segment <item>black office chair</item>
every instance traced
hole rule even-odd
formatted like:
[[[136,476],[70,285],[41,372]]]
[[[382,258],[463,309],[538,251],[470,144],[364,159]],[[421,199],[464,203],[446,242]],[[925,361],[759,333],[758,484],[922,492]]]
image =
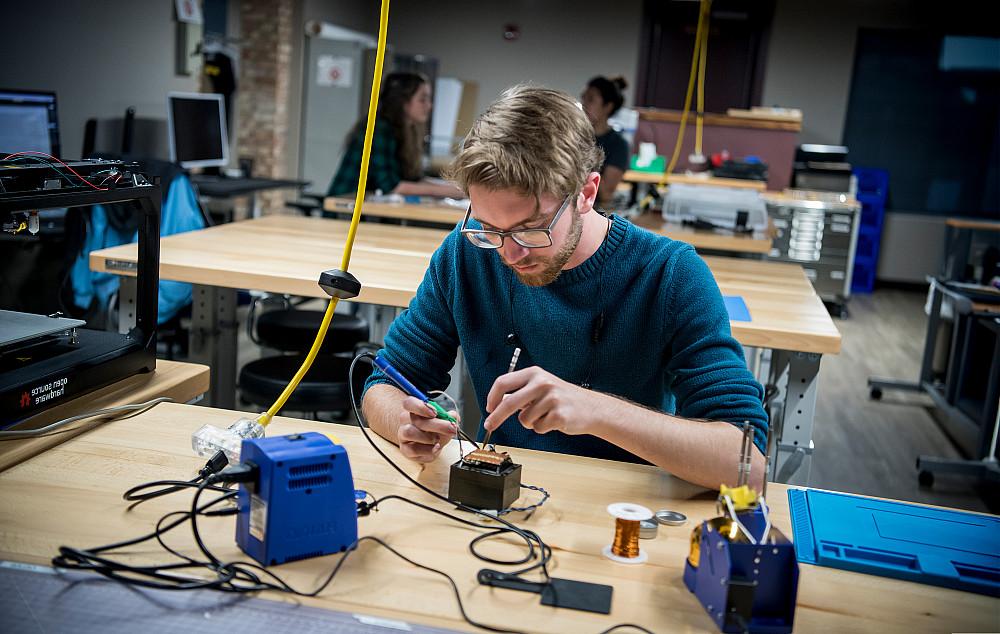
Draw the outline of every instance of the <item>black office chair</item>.
[[[322,311],[297,309],[292,306],[290,298],[277,298],[285,307],[264,312],[255,318],[259,305],[275,301],[273,297],[253,301],[248,318],[248,328],[252,340],[262,346],[290,353],[266,357],[247,363],[240,371],[238,382],[242,398],[252,404],[264,407],[270,406],[283,390],[301,365],[314,340],[324,315]],[[347,386],[349,366],[356,350],[361,346],[368,346],[369,328],[367,321],[359,316],[339,314],[334,315],[322,347],[311,368],[284,407],[289,410],[304,412],[334,412],[335,418],[347,418],[351,409],[350,394]],[[362,385],[369,372],[360,373]]]

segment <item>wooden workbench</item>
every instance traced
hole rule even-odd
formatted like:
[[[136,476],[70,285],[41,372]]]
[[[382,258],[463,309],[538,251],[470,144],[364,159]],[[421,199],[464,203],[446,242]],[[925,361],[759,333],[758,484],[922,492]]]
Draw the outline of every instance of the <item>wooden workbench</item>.
[[[386,502],[379,512],[359,519],[360,535],[377,535],[418,562],[443,569],[454,577],[471,616],[488,623],[533,632],[598,632],[618,623],[634,622],[657,632],[715,632],[714,625],[680,579],[694,522],[716,515],[712,495],[652,467],[516,449],[513,456],[523,465],[524,482],[544,486],[553,497],[528,520],[513,515],[514,522],[536,531],[554,550],[553,575],[614,585],[612,613],[608,616],[543,607],[535,594],[482,587],[475,582],[476,572],[487,565],[468,554],[468,541],[479,532],[399,502]],[[0,559],[46,565],[61,545],[94,546],[147,532],[162,514],[186,507],[189,494],[154,500],[128,513],[120,495],[126,488],[152,479],[189,477],[204,462],[190,451],[190,433],[205,423],[226,427],[238,413],[163,403],[141,416],[100,427],[0,474]],[[986,631],[997,629],[997,599],[970,593],[801,564],[795,627],[798,632],[899,632]],[[349,561],[331,586],[316,599],[294,599],[308,605],[466,630],[447,585],[439,578],[409,566],[372,544],[365,544]],[[353,427],[277,418],[267,431],[271,435],[308,431],[334,432],[347,449],[356,486],[377,496],[400,494],[451,512],[448,506],[415,489],[378,456]],[[613,524],[604,507],[618,500],[677,510],[691,518],[683,527],[660,526],[658,538],[641,542],[650,562],[635,567],[612,563],[599,553],[612,538]],[[234,544],[233,517],[200,520],[199,525],[209,547],[224,560],[247,559]],[[274,571],[294,586],[311,589],[328,572],[338,556],[328,556],[275,567]],[[424,484],[444,493],[454,446],[444,449],[451,454],[424,468],[402,459],[394,448],[379,439],[381,446]],[[771,485],[768,496],[775,525],[792,538],[785,487]],[[133,563],[164,561],[166,555],[154,546],[134,549]],[[170,545],[195,554],[188,529],[170,534]],[[511,556],[520,551],[500,545],[486,548],[500,556]],[[263,597],[292,600],[270,591]]]
[[[310,297],[327,297],[317,283],[320,273],[339,264],[349,225],[346,221],[286,216],[270,216],[162,238],[159,278],[194,283],[193,324],[190,358],[213,367],[209,404],[233,408],[237,378],[236,357],[238,322],[228,316],[236,313],[236,289],[252,289]],[[841,335],[799,265],[741,259],[705,258],[723,294],[743,297],[752,321],[731,321],[731,333],[742,345],[773,350],[767,376],[758,377],[761,382],[777,384],[786,371],[798,388],[779,395],[777,402],[786,403],[775,426],[782,432],[776,443],[775,473],[780,473],[787,457],[811,446],[821,355],[840,353]],[[422,280],[433,252],[447,235],[446,231],[371,223],[358,232],[350,269],[364,285],[357,301],[370,305],[365,315],[371,327],[373,341],[381,341],[398,309],[408,306]],[[137,257],[135,244],[92,252],[91,269],[127,275]],[[808,485],[811,456],[807,454],[801,465],[789,482]],[[463,406],[475,403],[472,393],[457,395]],[[135,283],[123,279],[123,293]]]
[[[339,264],[349,223],[335,220],[285,216],[269,216],[166,237],[160,241],[160,279],[236,289],[251,289],[311,297],[327,297],[317,283],[320,273]],[[797,292],[811,286],[799,266],[721,258],[706,258],[725,294],[744,296],[754,321],[732,323],[734,336],[745,345],[759,347],[781,347],[802,352],[839,353],[840,335],[821,302],[814,294]],[[448,233],[442,230],[367,223],[357,235],[350,271],[364,283],[359,302],[404,308],[414,296],[434,251]],[[123,263],[136,261],[136,245],[124,245],[91,253],[92,270],[121,274]]]
[[[645,213],[630,219],[636,225],[658,234],[690,244],[700,251],[709,250],[762,256],[768,254],[772,245],[772,237],[767,234],[737,234],[697,229],[674,222],[666,222],[659,213]]]
[[[362,218],[388,218],[406,222],[414,221],[438,224],[449,229],[461,222],[467,209],[461,209],[438,202],[406,203],[407,202],[396,203],[365,201],[362,207]],[[323,202],[323,211],[352,214],[354,205],[354,199],[339,197],[326,197]]]
[[[709,231],[697,230],[674,223],[663,222],[659,217],[651,214],[646,214],[631,220],[637,225],[668,237],[686,242],[700,250],[725,251],[742,254],[767,255],[771,246],[771,237],[766,235],[736,236]],[[399,221],[403,224],[420,223],[450,230],[462,221],[465,210],[438,203],[390,203],[365,201],[362,211],[362,219],[390,219]],[[324,198],[324,211],[350,214],[353,209],[354,200],[338,197]]]
[[[209,386],[209,368],[203,365],[157,359],[155,372],[135,375],[53,407],[32,418],[26,423],[14,426],[11,430],[38,429],[56,421],[84,413],[112,407],[145,402],[160,397],[169,397],[179,403],[186,403],[205,393]],[[64,431],[43,437],[0,441],[0,472],[74,437],[101,423],[93,420],[72,424]]]
[[[682,174],[671,174],[667,176],[666,184],[700,185],[746,189],[752,189],[758,191],[764,191],[766,187],[766,182],[745,179],[723,178],[708,176],[697,176]],[[635,170],[628,170],[624,172],[623,181],[632,183],[657,184],[661,182],[663,174],[656,172],[647,172]]]

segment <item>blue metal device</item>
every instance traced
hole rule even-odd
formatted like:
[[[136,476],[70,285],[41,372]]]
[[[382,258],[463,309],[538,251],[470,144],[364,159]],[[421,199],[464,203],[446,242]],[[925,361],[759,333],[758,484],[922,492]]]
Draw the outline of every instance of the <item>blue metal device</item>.
[[[238,514],[235,540],[244,552],[263,565],[272,565],[345,551],[356,542],[358,533],[357,510],[352,474],[345,448],[320,433],[309,432],[300,434],[243,440],[241,451],[241,462],[255,465],[260,472],[255,482],[241,483],[237,496]]]
[[[720,631],[728,633],[756,632],[768,634],[782,634],[792,632],[797,592],[798,568],[793,545],[778,529],[771,527],[763,504],[734,514],[756,543],[752,543],[727,514],[704,522],[692,532],[691,552],[685,563],[683,578],[688,589],[695,594]]]

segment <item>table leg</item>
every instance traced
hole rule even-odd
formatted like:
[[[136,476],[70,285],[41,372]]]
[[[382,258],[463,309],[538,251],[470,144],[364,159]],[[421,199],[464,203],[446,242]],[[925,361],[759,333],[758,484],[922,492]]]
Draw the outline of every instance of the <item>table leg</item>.
[[[256,191],[249,194],[249,201],[250,207],[249,214],[251,218],[256,219],[261,217],[261,209]]]
[[[361,313],[369,323],[369,341],[383,345],[385,337],[392,322],[401,311],[402,309],[396,307],[371,304],[362,304],[360,308]]]
[[[777,414],[771,422],[773,427],[775,454],[772,459],[772,471],[769,477],[774,481],[789,484],[808,485],[814,444],[812,438],[821,354],[776,350],[772,352],[771,369],[771,382],[779,387],[784,398],[780,403],[774,403],[771,411]]]
[[[192,320],[189,337],[189,360],[200,363],[210,366],[210,389],[206,397],[206,405],[235,410],[236,365],[238,318],[236,311],[236,291],[232,289],[199,285],[194,285],[192,300]]]

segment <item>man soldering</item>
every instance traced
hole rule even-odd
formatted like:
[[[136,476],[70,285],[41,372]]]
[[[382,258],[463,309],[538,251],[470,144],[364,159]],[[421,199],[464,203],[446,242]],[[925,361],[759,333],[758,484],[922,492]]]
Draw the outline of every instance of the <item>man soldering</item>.
[[[619,216],[606,217],[594,209],[603,158],[586,115],[569,95],[550,89],[520,86],[509,89],[476,120],[449,172],[472,201],[462,224],[449,234],[434,254],[412,304],[391,324],[381,355],[422,390],[445,389],[460,345],[485,419],[482,426],[498,444],[617,460],[648,461],[681,478],[711,488],[736,481],[743,423],[753,426],[754,444],[751,484],[760,489],[767,418],[762,406],[763,391],[747,368],[740,344],[733,339],[724,303],[710,270],[690,245],[643,231]],[[456,433],[456,425],[440,418],[426,403],[399,390],[377,369],[367,383],[362,409],[373,430],[398,445],[405,457],[430,462]],[[508,372],[515,348],[521,349],[515,368]]]

